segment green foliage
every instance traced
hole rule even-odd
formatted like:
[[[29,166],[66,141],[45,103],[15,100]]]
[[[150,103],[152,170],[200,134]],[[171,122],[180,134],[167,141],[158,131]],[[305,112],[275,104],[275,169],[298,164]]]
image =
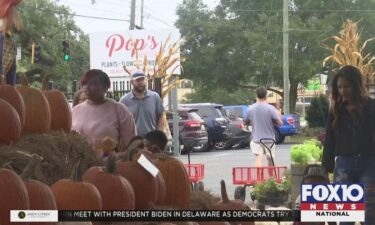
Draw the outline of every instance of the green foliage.
[[[311,102],[311,106],[309,108],[306,113],[307,113],[306,120],[308,121],[309,127],[325,127],[328,121],[329,104],[326,96],[322,95],[318,97],[313,98]]]
[[[257,183],[251,193],[252,196],[259,201],[261,201],[271,197],[281,197],[288,196],[291,190],[291,184],[289,179],[286,179],[281,182],[282,183],[276,182],[274,178],[271,178],[267,180],[262,182]]]
[[[225,105],[230,105],[249,104],[252,102],[255,97],[255,94],[253,90],[238,89],[231,92],[229,92],[223,89],[213,88],[213,87],[208,90],[206,89],[201,88],[197,87],[195,92],[191,93],[186,96],[187,100],[186,102],[189,103],[212,102]]]
[[[78,80],[89,67],[89,41],[88,36],[84,34],[82,30],[76,26],[70,10],[64,6],[60,6],[49,0],[28,0],[22,2],[18,8],[19,13],[24,23],[24,28],[19,32],[14,32],[14,38],[17,45],[22,47],[22,58],[17,64],[17,72],[26,72],[30,82],[41,83],[43,76],[47,74],[55,74],[56,76],[51,77],[55,87],[63,91],[67,91],[67,87],[71,87],[72,80]],[[33,42],[41,48],[41,61],[35,64],[31,64],[31,48]],[[71,61],[64,61],[63,54],[63,49],[62,42],[69,39],[70,45],[71,57]]]
[[[306,164],[313,163],[321,161],[322,156],[323,152],[321,145],[319,141],[315,139],[311,139],[309,140],[305,140],[303,144],[293,145],[291,148],[291,159],[294,163],[301,164]]]
[[[282,1],[249,1],[228,0],[220,1],[215,10],[210,10],[204,5],[202,0],[184,0],[177,10],[178,20],[176,24],[185,40],[181,53],[186,60],[183,65],[186,78],[193,80],[195,85],[199,84],[197,92],[225,90],[229,93],[244,86],[266,86],[283,87],[282,50],[282,20]],[[333,1],[329,0],[314,1],[308,0],[299,1],[290,1],[292,5],[289,14],[289,55],[290,99],[291,111],[293,113],[297,95],[297,88],[299,83],[305,84],[311,78],[318,73],[332,74],[333,65],[322,68],[322,60],[330,54],[322,48],[320,42],[327,37],[337,34],[341,28],[342,22],[349,18],[355,21],[362,19],[363,31],[361,37],[365,40],[374,36],[372,27],[375,27],[375,13],[363,13],[363,10],[375,8],[375,1],[371,0],[356,1],[348,0]],[[375,45],[369,46],[368,52],[375,52]],[[331,11],[326,9],[334,9],[338,12]]]

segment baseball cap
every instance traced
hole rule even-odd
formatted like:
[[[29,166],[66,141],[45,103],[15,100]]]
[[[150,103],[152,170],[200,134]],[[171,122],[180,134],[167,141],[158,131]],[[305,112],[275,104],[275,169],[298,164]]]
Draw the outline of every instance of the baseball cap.
[[[141,70],[137,70],[135,71],[131,74],[131,78],[132,80],[136,80],[140,78],[145,78],[145,75],[143,71]]]

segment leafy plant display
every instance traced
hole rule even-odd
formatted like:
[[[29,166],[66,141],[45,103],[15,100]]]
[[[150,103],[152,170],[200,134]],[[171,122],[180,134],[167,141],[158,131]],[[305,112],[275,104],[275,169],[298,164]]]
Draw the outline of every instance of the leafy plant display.
[[[257,183],[251,193],[251,196],[253,200],[258,200],[259,202],[276,201],[286,201],[288,197],[291,190],[291,184],[289,179],[285,179],[284,178],[282,182],[278,182],[273,178],[271,178],[267,180],[266,181]]]
[[[321,161],[323,151],[321,147],[321,145],[319,141],[315,139],[310,139],[312,140],[307,140],[302,144],[297,145],[293,145],[291,149],[291,158],[294,163],[301,164],[308,164],[311,162],[313,163]]]

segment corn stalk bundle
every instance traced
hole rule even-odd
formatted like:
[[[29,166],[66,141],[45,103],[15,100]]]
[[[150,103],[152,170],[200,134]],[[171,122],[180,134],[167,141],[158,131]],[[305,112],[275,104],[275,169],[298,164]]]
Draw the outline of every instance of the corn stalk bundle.
[[[360,70],[364,77],[364,82],[371,82],[374,78],[375,74],[373,66],[375,58],[369,53],[365,54],[365,48],[369,42],[375,39],[373,38],[367,40],[361,44],[361,31],[358,27],[359,21],[355,22],[348,20],[343,24],[342,30],[340,31],[338,36],[332,36],[327,38],[322,41],[322,46],[331,52],[331,54],[323,60],[323,66],[325,66],[327,62],[331,61],[338,64],[341,67],[347,65],[351,65],[356,67]],[[327,42],[331,40],[335,41],[335,44],[332,48]]]

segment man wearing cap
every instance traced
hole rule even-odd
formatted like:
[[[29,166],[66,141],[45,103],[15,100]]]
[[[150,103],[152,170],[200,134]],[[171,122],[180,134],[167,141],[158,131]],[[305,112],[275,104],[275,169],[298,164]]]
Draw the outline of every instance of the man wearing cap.
[[[125,104],[133,115],[136,124],[137,130],[137,135],[143,136],[147,134],[148,132],[159,129],[159,130],[163,130],[163,118],[164,108],[160,97],[157,93],[146,88],[147,81],[144,72],[140,70],[135,70],[131,75],[131,83],[133,87],[132,91],[123,96],[120,100],[121,103]]]

